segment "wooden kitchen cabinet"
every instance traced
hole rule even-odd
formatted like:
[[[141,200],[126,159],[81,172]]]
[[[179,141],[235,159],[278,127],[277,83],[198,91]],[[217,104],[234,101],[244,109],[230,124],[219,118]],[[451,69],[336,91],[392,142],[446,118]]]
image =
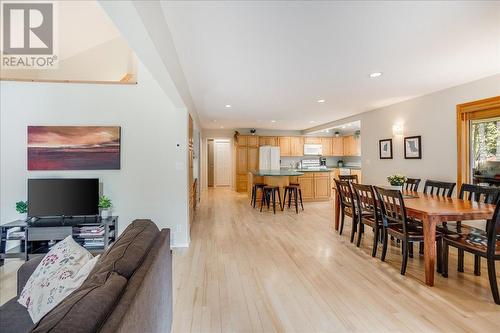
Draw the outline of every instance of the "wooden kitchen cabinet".
[[[263,137],[259,137],[259,145],[262,146],[278,146],[278,138],[276,137],[265,137],[261,136]]]
[[[236,145],[237,144],[239,146],[247,146],[247,141],[248,143],[247,138],[249,137],[245,136],[243,136],[241,135],[237,137]]]
[[[304,138],[302,137],[290,137],[290,156],[303,156],[304,154]]]
[[[259,137],[257,136],[248,136],[247,139],[247,146],[250,147],[258,147],[259,145]]]
[[[279,141],[280,153],[281,156],[292,156],[291,153],[291,138],[289,137],[279,137],[278,140]]]
[[[321,141],[322,149],[322,155],[325,156],[333,156],[332,153],[332,138],[330,137],[323,137],[319,140]]]
[[[360,156],[360,139],[353,135],[351,136],[347,136],[343,137],[343,144],[344,152],[343,156]]]
[[[319,200],[327,200],[331,197],[330,175],[329,173],[315,173],[314,178],[314,199]]]
[[[331,148],[331,156],[344,156],[344,144],[343,137],[335,137],[331,138],[332,143]]]
[[[306,174],[306,175],[298,177],[298,182],[300,185],[300,189],[301,187],[303,201],[309,201],[314,200],[314,178],[312,174],[310,175]]]
[[[237,174],[246,174],[248,171],[248,155],[247,157],[248,148],[245,146],[237,146],[236,152],[237,152],[236,166],[236,170]]]
[[[247,149],[247,167],[248,171],[253,170],[257,170],[259,167],[259,147],[253,146],[248,146]]]
[[[307,144],[322,144],[321,139],[322,138],[316,137],[304,137],[304,143]]]

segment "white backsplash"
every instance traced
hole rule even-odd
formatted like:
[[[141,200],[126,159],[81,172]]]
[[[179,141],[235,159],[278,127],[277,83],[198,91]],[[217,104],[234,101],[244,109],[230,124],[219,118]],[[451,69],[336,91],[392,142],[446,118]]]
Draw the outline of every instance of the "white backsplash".
[[[348,157],[326,157],[327,161],[327,166],[332,167],[336,167],[339,160],[344,160],[344,166],[361,167],[361,157],[357,156],[350,156]],[[300,157],[281,157],[281,164],[280,162],[282,168],[286,168],[295,167],[296,163],[304,159],[313,159],[316,157],[306,156]]]

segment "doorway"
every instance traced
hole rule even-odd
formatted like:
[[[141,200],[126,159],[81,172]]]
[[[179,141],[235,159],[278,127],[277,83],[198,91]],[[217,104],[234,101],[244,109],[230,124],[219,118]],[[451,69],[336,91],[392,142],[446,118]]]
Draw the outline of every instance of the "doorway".
[[[231,149],[230,140],[226,139],[214,139],[214,187],[229,187],[231,184]]]

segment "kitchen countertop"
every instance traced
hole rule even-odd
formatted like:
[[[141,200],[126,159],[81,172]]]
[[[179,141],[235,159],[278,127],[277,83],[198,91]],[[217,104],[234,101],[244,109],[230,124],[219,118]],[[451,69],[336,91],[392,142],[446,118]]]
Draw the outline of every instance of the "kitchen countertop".
[[[341,168],[346,169],[361,170],[361,167],[359,166],[345,166],[341,167],[335,166],[328,166],[328,168],[332,169],[337,168],[335,169]]]
[[[250,172],[255,176],[301,176],[305,174],[301,171],[297,171],[293,169],[283,169],[279,170],[251,170]]]
[[[332,168],[328,167],[325,169],[316,168],[312,168],[294,169],[290,169],[292,170],[300,172],[330,172],[334,169]]]

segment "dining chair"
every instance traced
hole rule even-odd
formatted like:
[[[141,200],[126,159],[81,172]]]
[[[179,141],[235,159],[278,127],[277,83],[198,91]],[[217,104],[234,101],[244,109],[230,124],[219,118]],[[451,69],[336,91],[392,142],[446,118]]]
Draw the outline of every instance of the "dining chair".
[[[421,181],[421,179],[411,178],[407,178],[406,182],[405,183],[405,190],[410,191],[418,191],[418,188]]]
[[[456,183],[438,181],[430,180],[426,180],[425,184],[424,185],[424,193],[434,195],[446,197],[451,197]]]
[[[480,257],[486,258],[488,267],[488,273],[490,286],[493,298],[496,304],[500,305],[500,300],[495,267],[495,261],[500,260],[500,205],[497,203],[493,217],[488,225],[486,233],[482,229],[480,233],[473,233],[445,234],[443,237],[443,269],[442,274],[444,277],[448,277],[448,266],[449,246],[452,246]]]
[[[500,194],[500,188],[496,187],[490,187],[471,184],[462,184],[459,194],[459,199],[478,202],[479,203],[497,204]],[[454,223],[449,222],[440,227],[440,231],[447,234],[459,234],[463,233],[476,234],[486,231],[470,226],[461,224],[461,220]],[[458,249],[458,255],[457,270],[460,272],[464,272],[464,249]],[[478,255],[474,255],[474,274],[478,276],[481,274],[481,257]],[[487,221],[487,225],[491,222]]]
[[[346,181],[352,183],[357,183],[359,182],[358,177],[358,175],[339,175],[339,177],[338,177],[340,181]]]
[[[358,222],[358,230],[357,247],[359,247],[361,242],[362,236],[364,233],[364,224],[372,227],[374,233],[373,242],[372,257],[376,257],[379,236],[382,229],[382,223],[380,217],[376,196],[372,186],[352,183],[352,188],[354,192],[357,204],[356,203]]]
[[[402,245],[402,252],[403,258],[401,266],[401,274],[405,275],[409,253],[409,248],[414,242],[423,243],[424,239],[422,225],[411,221],[407,216],[406,210],[402,193],[398,190],[391,190],[378,187],[374,187],[380,205],[383,228],[383,246],[381,260],[385,261],[388,243],[388,234],[400,240]],[[437,254],[437,264],[438,272],[441,272],[441,245],[442,237],[441,233],[436,232]]]
[[[354,240],[354,236],[356,232],[357,222],[358,221],[353,192],[349,182],[335,179],[336,186],[338,191],[340,202],[340,212],[341,214],[339,235],[341,235],[343,231],[345,216],[351,217],[352,221],[352,227],[350,239],[351,244]]]

